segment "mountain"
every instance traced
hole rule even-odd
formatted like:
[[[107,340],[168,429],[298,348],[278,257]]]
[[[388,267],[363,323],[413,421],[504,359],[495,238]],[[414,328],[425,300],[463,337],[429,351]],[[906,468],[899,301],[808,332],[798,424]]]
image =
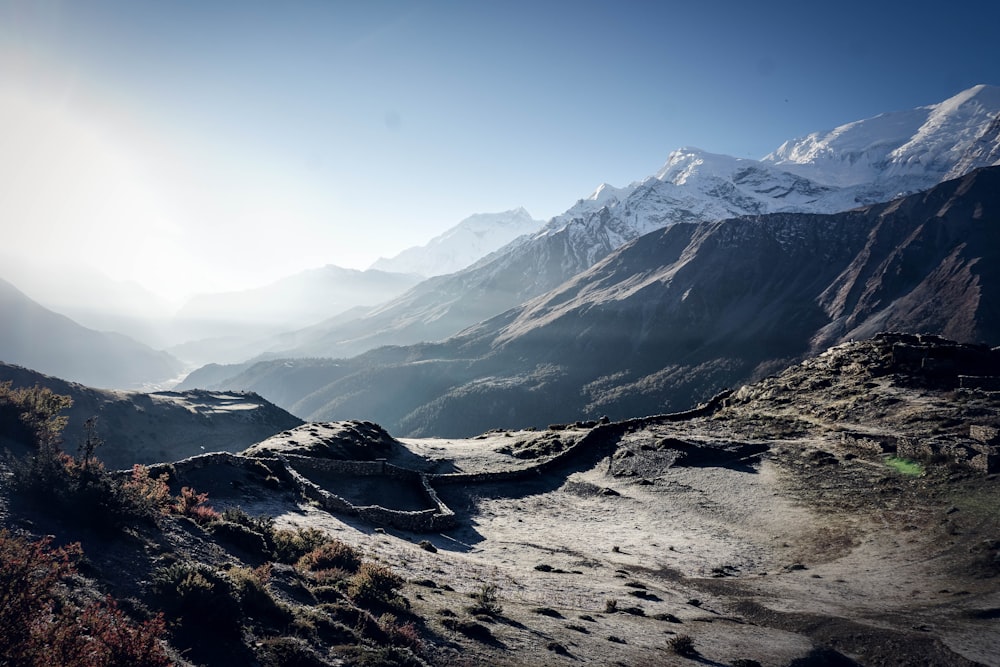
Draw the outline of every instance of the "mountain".
[[[977,85],[940,103],[910,110],[882,114],[873,118],[846,124],[829,131],[814,133],[802,138],[786,142],[762,161],[822,184],[848,188],[873,188],[879,200],[892,191],[909,192],[926,189],[947,178],[954,178],[974,168],[995,165],[1000,157],[995,124],[1000,118],[1000,87]]]
[[[72,399],[73,405],[62,413],[68,418],[64,434],[64,450],[74,453],[85,437],[84,421],[96,417],[96,433],[105,442],[96,449],[96,456],[112,469],[126,469],[137,463],[144,464],[177,460],[209,451],[240,451],[279,432],[300,426],[300,420],[257,395],[237,392],[173,391],[146,393],[97,389],[40,373],[23,367],[0,363],[0,382],[11,382],[14,388],[40,386]]]
[[[165,332],[168,321],[177,307],[134,282],[115,280],[94,269],[68,264],[47,264],[43,261],[22,256],[2,255],[0,259],[2,270],[1,278],[17,286],[20,291],[44,307],[66,316],[82,326],[100,331],[115,331],[157,349],[162,349],[172,342]]]
[[[400,273],[416,274],[426,277],[448,274],[465,268],[492,252],[506,245],[520,236],[537,232],[544,222],[533,219],[523,207],[498,213],[486,213],[472,215],[422,246],[408,248],[392,258],[380,258],[369,268]]]
[[[1000,334],[1000,167],[983,169],[906,198],[836,214],[781,213],[704,223],[677,223],[631,242],[558,288],[439,343],[381,349],[347,360],[283,360],[256,364],[218,386],[251,389],[307,419],[368,418],[404,435],[458,436],[505,425],[544,425],[545,420],[573,420],[606,414],[616,419],[685,408],[724,388],[758,377],[839,342],[888,330],[931,332],[964,342],[998,344]]]
[[[686,148],[672,152],[662,170],[644,180],[619,189],[605,184],[549,222],[533,236],[520,238],[460,272],[427,280],[397,298],[355,317],[332,318],[288,340],[293,342],[272,351],[287,357],[349,357],[382,345],[403,345],[438,340],[544,293],[598,262],[618,247],[646,233],[673,224],[779,212],[831,213],[884,201],[933,186],[948,176],[958,176],[970,169],[1000,162],[1000,87],[977,86],[936,105],[882,115],[790,141],[762,160],[743,159]]]
[[[0,278],[0,359],[98,387],[127,388],[166,381],[177,376],[184,368],[179,361],[167,353],[155,350],[121,334],[95,331],[84,327],[64,316],[47,309],[30,299],[13,285]]]

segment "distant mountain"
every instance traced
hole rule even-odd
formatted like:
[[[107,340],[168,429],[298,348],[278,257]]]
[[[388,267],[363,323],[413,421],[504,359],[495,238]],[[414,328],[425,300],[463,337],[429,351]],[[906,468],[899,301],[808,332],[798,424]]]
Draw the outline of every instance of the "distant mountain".
[[[535,233],[543,226],[543,221],[533,219],[524,207],[499,213],[486,213],[472,215],[422,246],[408,248],[392,258],[379,258],[370,269],[413,274],[429,277],[452,273],[467,267],[522,235]]]
[[[66,316],[82,326],[100,331],[114,331],[128,336],[156,349],[161,349],[172,343],[166,332],[168,320],[177,307],[134,282],[115,280],[94,269],[64,264],[46,264],[26,256],[0,256],[0,278],[9,281],[32,300],[51,310]]]
[[[836,343],[890,329],[934,333],[964,342],[1000,344],[1000,167],[980,170],[903,199],[837,214],[780,213],[705,223],[678,223],[636,239],[553,291],[477,325],[444,342],[378,350],[347,360],[287,360],[258,363],[221,385],[252,389],[308,419],[367,418],[403,435],[463,436],[499,426],[518,426],[607,415],[616,418],[683,409],[725,387],[765,375]]]
[[[382,345],[402,345],[439,340],[552,289],[595,264],[617,248],[643,234],[674,224],[780,212],[836,212],[883,201],[933,186],[947,176],[956,176],[978,166],[1000,163],[1000,87],[977,86],[936,105],[882,115],[790,141],[762,160],[743,159],[686,148],[674,151],[659,173],[620,189],[605,184],[548,223],[533,236],[520,238],[460,272],[427,280],[397,298],[354,317],[339,317],[323,322],[275,347],[273,353],[290,357],[349,357]]]
[[[10,283],[0,279],[0,360],[25,366],[94,386],[110,388],[138,388],[146,384],[163,382],[179,375],[183,369],[182,364],[169,354],[155,350],[121,334],[101,332],[86,328],[66,317],[45,308],[29,298]]]
[[[227,392],[166,392],[144,393],[96,389],[17,366],[0,363],[0,382],[11,381],[14,387],[42,386],[73,399],[73,405],[63,413],[69,419],[64,433],[64,450],[74,453],[85,436],[84,421],[97,416],[97,434],[105,442],[96,449],[96,455],[111,469],[125,469],[136,463],[145,464],[178,460],[209,451],[238,452],[279,432],[299,426],[302,421],[254,394]]]

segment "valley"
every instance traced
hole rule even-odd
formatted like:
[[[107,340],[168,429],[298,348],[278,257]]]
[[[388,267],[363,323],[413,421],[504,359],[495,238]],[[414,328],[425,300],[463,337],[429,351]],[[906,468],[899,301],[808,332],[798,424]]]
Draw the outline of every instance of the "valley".
[[[1000,425],[1000,406],[996,393],[961,386],[997,365],[996,351],[928,336],[885,334],[871,340],[842,344],[770,378],[726,393],[693,411],[620,421],[555,424],[540,430],[492,431],[470,439],[396,439],[371,422],[309,423],[277,434],[239,455],[210,454],[149,468],[152,475],[167,474],[171,490],[195,486],[222,515],[203,524],[168,516],[124,539],[65,522],[8,494],[4,523],[84,542],[89,585],[153,607],[161,603],[148,578],[171,562],[195,562],[215,573],[260,564],[262,556],[250,536],[231,527],[238,516],[272,517],[275,529],[315,532],[341,541],[406,578],[391,613],[413,624],[421,639],[402,652],[410,665],[550,665],[586,661],[604,664],[835,665],[995,665],[1000,637],[993,624],[999,603],[1000,550],[996,484],[1000,450],[993,434]],[[338,627],[345,605],[362,603],[277,563],[266,593],[290,609]],[[218,650],[268,663],[268,646],[286,631],[246,609],[244,639],[221,639]],[[318,629],[297,634],[298,654],[311,665],[337,664],[345,650],[376,651],[358,628],[346,644],[329,643]],[[419,528],[420,492],[407,501],[398,475],[406,470],[424,480],[449,521]],[[195,635],[178,627],[169,636],[197,664],[226,664]],[[926,453],[911,458],[916,474],[889,465],[909,447]],[[472,600],[489,590],[488,608],[477,610]],[[982,463],[961,452],[985,453]],[[338,599],[339,612],[322,600]]]

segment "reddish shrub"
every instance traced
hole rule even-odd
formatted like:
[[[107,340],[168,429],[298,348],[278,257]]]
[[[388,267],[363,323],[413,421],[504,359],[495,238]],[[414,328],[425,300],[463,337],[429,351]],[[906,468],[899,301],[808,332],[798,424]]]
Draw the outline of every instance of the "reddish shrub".
[[[44,539],[33,542],[13,535],[8,530],[0,530],[0,620],[0,654],[6,664],[32,667],[57,664],[69,667],[165,667],[171,664],[161,642],[165,625],[161,617],[134,626],[109,596],[104,602],[90,604],[81,610],[59,592],[57,585],[76,571],[72,562],[82,554],[78,544],[56,549],[49,549],[50,539]]]
[[[204,524],[220,518],[222,515],[207,504],[208,497],[208,493],[197,493],[192,487],[182,487],[181,494],[176,500],[173,507],[173,513],[190,517],[200,524]]]
[[[301,557],[296,565],[301,569],[315,572],[326,570],[341,570],[352,573],[358,571],[362,561],[360,553],[352,547],[338,540],[333,540],[318,547]]]

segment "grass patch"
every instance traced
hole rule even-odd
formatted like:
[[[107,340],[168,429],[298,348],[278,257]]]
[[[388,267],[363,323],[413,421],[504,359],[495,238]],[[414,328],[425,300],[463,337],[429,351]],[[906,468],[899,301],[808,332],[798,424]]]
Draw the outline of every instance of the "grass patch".
[[[902,474],[910,476],[919,476],[925,473],[922,465],[914,461],[899,457],[888,457],[885,462],[892,469]]]

